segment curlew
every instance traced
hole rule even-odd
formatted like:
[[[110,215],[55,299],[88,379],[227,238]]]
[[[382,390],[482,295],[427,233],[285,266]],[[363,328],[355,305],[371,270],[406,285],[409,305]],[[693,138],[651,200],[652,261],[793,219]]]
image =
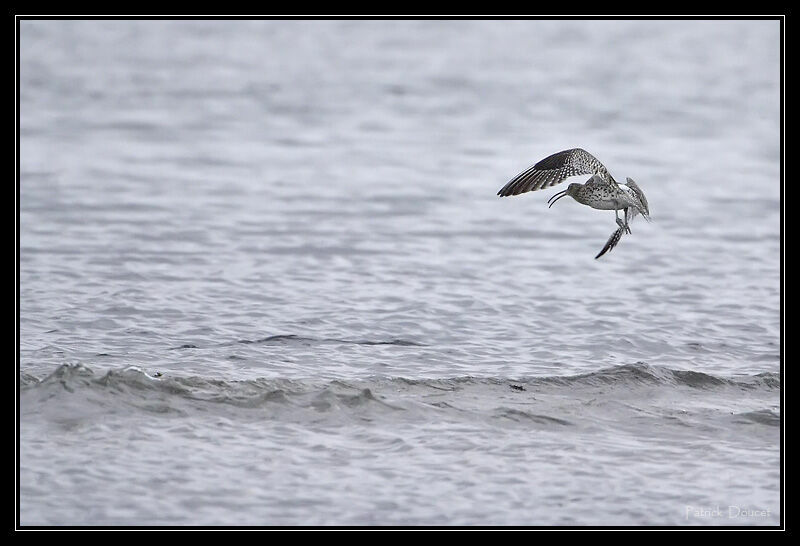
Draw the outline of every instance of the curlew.
[[[605,245],[595,259],[600,257],[615,247],[624,233],[631,233],[629,223],[638,213],[650,222],[649,208],[645,195],[636,183],[629,176],[625,185],[617,183],[602,163],[589,153],[581,148],[575,148],[556,153],[538,162],[509,181],[497,194],[502,197],[516,195],[530,191],[534,191],[556,185],[571,177],[581,175],[593,175],[585,184],[572,183],[564,190],[553,195],[548,201],[550,207],[562,197],[569,196],[580,203],[601,210],[614,210],[618,229],[612,233]],[[623,210],[623,218],[618,214]]]

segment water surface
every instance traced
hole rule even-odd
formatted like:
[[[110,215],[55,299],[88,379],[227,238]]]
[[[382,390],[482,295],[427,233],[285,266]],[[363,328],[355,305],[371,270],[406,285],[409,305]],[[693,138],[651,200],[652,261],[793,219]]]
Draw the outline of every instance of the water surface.
[[[20,25],[20,523],[28,525],[777,525],[780,517],[780,243],[779,24],[775,21],[22,21]],[[548,211],[546,200],[560,188],[503,199],[495,195],[508,179],[548,154],[578,145],[599,157],[619,181],[632,176],[647,194],[654,222],[635,221],[617,248],[599,260],[593,259],[616,226],[611,214],[563,200]],[[729,517],[729,506],[769,515]],[[693,515],[720,506],[721,517]]]

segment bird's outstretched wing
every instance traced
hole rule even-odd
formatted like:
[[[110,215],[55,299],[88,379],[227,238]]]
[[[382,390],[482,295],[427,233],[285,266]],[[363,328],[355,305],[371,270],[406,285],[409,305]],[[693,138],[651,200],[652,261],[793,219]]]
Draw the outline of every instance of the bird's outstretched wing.
[[[594,257],[596,259],[602,256],[606,253],[611,250],[617,245],[621,238],[624,232],[624,228],[620,227],[610,236],[605,245],[598,255]]]
[[[575,148],[556,153],[540,161],[531,167],[519,174],[511,180],[498,192],[498,196],[509,196],[553,186],[572,176],[591,174],[599,174],[607,179],[608,172],[601,162],[589,153],[581,148]]]

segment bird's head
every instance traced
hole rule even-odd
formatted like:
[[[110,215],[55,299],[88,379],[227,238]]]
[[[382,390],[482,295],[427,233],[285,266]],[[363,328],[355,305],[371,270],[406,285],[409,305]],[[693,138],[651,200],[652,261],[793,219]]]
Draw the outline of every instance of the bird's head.
[[[576,192],[582,185],[578,183],[570,183],[566,190],[564,190],[555,194],[548,200],[549,208],[553,205],[556,201],[565,196],[574,196]]]

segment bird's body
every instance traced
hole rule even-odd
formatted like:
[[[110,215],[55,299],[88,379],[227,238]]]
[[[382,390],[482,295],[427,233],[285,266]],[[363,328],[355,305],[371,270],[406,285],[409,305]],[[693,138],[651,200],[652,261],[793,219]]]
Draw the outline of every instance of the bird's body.
[[[574,188],[572,192],[567,194],[572,196],[574,200],[582,204],[601,210],[621,210],[631,205],[631,199],[621,186],[614,187],[612,184],[607,183],[596,174],[589,181],[584,184],[574,184]]]
[[[616,246],[624,232],[630,233],[629,223],[637,213],[649,221],[649,207],[643,192],[633,180],[628,177],[625,185],[616,182],[605,167],[592,155],[580,148],[576,148],[556,153],[544,159],[518,175],[510,181],[497,193],[501,196],[509,196],[538,190],[558,184],[572,176],[591,174],[591,178],[584,184],[572,183],[563,191],[553,195],[549,200],[550,206],[562,197],[569,196],[580,203],[601,210],[615,210],[618,229],[612,234],[602,251],[595,257],[598,258]],[[619,219],[619,211],[623,211],[624,219]]]

